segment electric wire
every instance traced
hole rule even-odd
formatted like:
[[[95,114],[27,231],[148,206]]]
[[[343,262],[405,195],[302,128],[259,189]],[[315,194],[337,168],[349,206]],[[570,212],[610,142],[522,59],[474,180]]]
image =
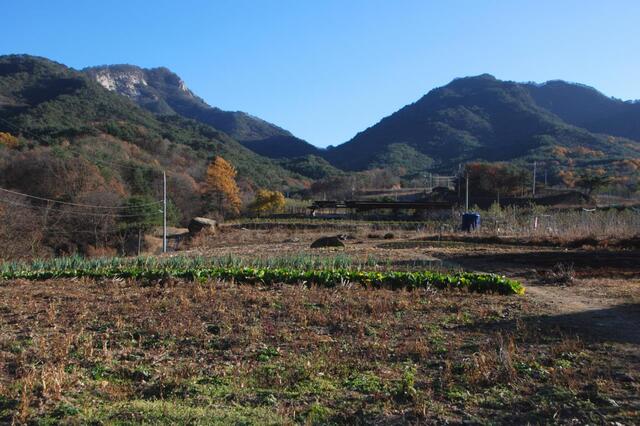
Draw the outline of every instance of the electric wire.
[[[53,207],[36,206],[31,204],[25,204],[10,200],[0,198],[0,203],[2,203],[22,207],[37,210],[46,211],[50,211],[73,215],[77,215],[99,217],[112,217],[116,218],[137,217],[141,217],[146,215],[146,213],[130,214],[99,213],[95,212],[67,211],[69,210],[58,209]],[[162,212],[162,210],[158,210],[158,214]]]
[[[66,202],[22,193],[10,190],[4,188],[0,188],[1,191],[11,194],[33,199],[59,204],[85,208],[90,208],[110,210],[131,210],[148,206],[161,205],[162,201],[157,201],[150,203],[139,204],[134,206],[105,206],[77,203]],[[80,212],[66,211],[48,207],[47,210],[64,212],[68,214],[77,214],[93,216],[137,217],[141,214],[131,215],[99,213]],[[0,120],[14,129],[22,133],[31,136],[35,141],[40,139],[30,132],[20,128],[0,116]],[[139,169],[128,164],[118,163],[100,160],[95,158],[90,159],[94,161],[133,169]],[[7,200],[0,200],[2,202],[29,208],[42,208],[38,206],[27,205]],[[73,151],[79,154],[87,155],[71,147],[67,147],[68,151]]]
[[[149,203],[138,204],[133,206],[106,206],[87,204],[67,202],[62,201],[58,200],[41,197],[10,190],[0,187],[0,191],[15,195],[33,199],[65,205],[86,208],[105,209],[128,210],[144,207],[158,205],[162,204],[162,201],[156,201]]]

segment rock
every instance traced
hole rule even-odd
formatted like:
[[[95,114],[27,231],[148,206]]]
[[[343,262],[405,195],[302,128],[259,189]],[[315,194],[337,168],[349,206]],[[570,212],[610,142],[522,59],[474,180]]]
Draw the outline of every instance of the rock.
[[[214,233],[217,227],[217,223],[215,220],[201,217],[194,217],[190,222],[188,226],[189,231],[191,234],[195,234],[199,233],[204,230],[208,232]]]
[[[603,397],[604,402],[605,402],[612,407],[619,407],[619,405],[616,401],[611,398],[609,398],[605,397],[604,399]]]
[[[345,246],[343,242],[337,237],[335,236],[331,236],[333,237],[323,237],[318,239],[311,244],[311,248],[334,247],[343,247]]]
[[[188,236],[189,230],[185,228],[167,227],[167,239],[178,238],[183,238]],[[153,231],[153,236],[157,238],[163,238],[163,227],[155,227]]]
[[[220,334],[220,326],[216,324],[207,324],[206,327],[207,332],[211,334],[218,335]]]

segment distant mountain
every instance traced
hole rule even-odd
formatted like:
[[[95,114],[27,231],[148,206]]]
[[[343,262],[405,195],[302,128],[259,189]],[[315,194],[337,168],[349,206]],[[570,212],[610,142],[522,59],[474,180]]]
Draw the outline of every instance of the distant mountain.
[[[611,157],[640,156],[640,144],[614,135],[632,137],[637,123],[624,125],[623,117],[634,112],[636,105],[619,105],[616,114],[604,114],[601,107],[583,107],[583,111],[578,111],[579,99],[561,102],[555,98],[564,96],[540,86],[503,81],[486,74],[480,76],[456,79],[446,86],[432,90],[415,103],[408,105],[357,135],[349,141],[327,151],[325,156],[334,166],[347,170],[361,170],[374,167],[401,166],[411,171],[429,168],[452,170],[460,163],[472,160],[501,161],[545,159],[562,162],[577,159]],[[592,133],[606,131],[615,136],[608,136]],[[595,95],[595,101],[609,105]],[[619,123],[614,125],[610,117],[615,117]],[[590,130],[578,126],[586,126],[585,122],[589,123]],[[558,151],[567,158],[560,158]]]
[[[202,99],[189,90],[182,79],[165,67],[146,69],[131,65],[109,65],[89,68],[82,70],[107,89],[128,97],[143,107],[157,114],[178,114],[204,123],[226,133],[256,153],[273,158],[289,158],[319,153],[318,149],[305,141],[294,136],[290,132],[259,118],[243,112],[225,111],[209,105]]]
[[[592,87],[579,84],[558,80],[547,82],[543,84],[529,84],[525,86],[537,104],[553,113],[569,124],[584,128],[592,132],[612,135],[640,141],[640,102],[624,101],[606,96]]]

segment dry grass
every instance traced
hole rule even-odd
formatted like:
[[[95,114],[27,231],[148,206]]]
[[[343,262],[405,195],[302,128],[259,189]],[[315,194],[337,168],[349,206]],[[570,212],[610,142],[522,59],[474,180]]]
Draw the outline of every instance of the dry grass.
[[[500,244],[424,240],[424,231],[359,227],[347,231],[330,227],[315,229],[228,229],[194,242],[188,254],[261,258],[296,256],[347,257],[355,262],[376,258],[382,267],[397,269],[432,268],[431,257],[444,261],[439,268],[476,270],[505,273],[534,286],[548,278],[555,264],[573,265],[571,287],[544,286],[542,296],[508,297],[451,292],[368,290],[354,285],[332,289],[300,286],[248,287],[226,282],[193,283],[167,279],[157,282],[68,280],[39,282],[0,282],[0,423],[193,424],[394,424],[410,423],[589,424],[640,422],[640,355],[631,328],[637,323],[640,281],[636,250],[519,246]],[[316,237],[350,233],[344,249],[309,249]],[[382,234],[393,231],[394,240],[368,239],[368,233]]]
[[[591,239],[598,241],[616,240],[640,235],[640,216],[636,210],[628,209],[619,211],[615,209],[594,211],[579,209],[555,210],[539,206],[527,207],[499,207],[495,206],[487,210],[473,209],[480,213],[482,218],[482,226],[471,234],[477,237],[502,237],[515,238],[525,241],[551,241],[557,244],[570,244],[575,241]],[[459,213],[445,212],[437,216],[418,221],[387,221],[373,222],[344,220],[300,219],[275,219],[253,220],[232,226],[255,230],[265,229],[279,233],[293,235],[328,232],[349,232],[364,236],[370,233],[382,235],[387,232],[400,232],[411,233],[414,237],[447,236],[468,236],[468,234],[460,232],[461,219]]]
[[[356,286],[333,289],[284,286],[261,288],[218,282],[198,284],[170,280],[145,287],[135,282],[50,281],[36,284],[18,281],[0,283],[0,420],[8,422],[62,422],[231,424],[334,423],[478,422],[517,423],[597,423],[602,421],[637,422],[638,359],[615,352],[613,344],[584,340],[536,316],[539,308],[527,299],[451,292],[368,290]]]

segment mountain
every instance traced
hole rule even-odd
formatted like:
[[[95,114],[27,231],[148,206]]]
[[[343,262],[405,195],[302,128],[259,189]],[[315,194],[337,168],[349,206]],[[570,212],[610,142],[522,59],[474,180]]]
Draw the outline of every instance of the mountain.
[[[164,67],[147,69],[131,65],[110,65],[86,68],[84,72],[107,89],[128,97],[146,109],[160,115],[176,114],[202,122],[224,132],[258,154],[273,158],[289,158],[319,153],[318,148],[294,136],[289,132],[271,123],[243,112],[225,111],[209,105],[202,99],[189,90],[183,80],[176,74]]]
[[[194,189],[204,178],[204,171],[208,162],[216,155],[223,156],[237,168],[239,180],[245,185],[256,187],[283,188],[302,185],[301,179],[269,159],[252,152],[224,133],[200,122],[177,115],[155,115],[123,96],[108,90],[83,73],[47,59],[25,55],[0,56],[0,131],[17,138],[21,145],[16,149],[8,149],[0,145],[0,183],[33,194],[35,186],[40,184],[37,175],[52,182],[51,191],[73,189],[63,174],[48,176],[40,169],[34,170],[31,178],[15,167],[19,159],[27,164],[30,157],[39,168],[48,167],[47,161],[60,162],[62,168],[74,169],[71,161],[86,163],[87,169],[96,174],[95,179],[106,191],[117,187],[122,194],[151,193],[157,189],[149,182],[158,182],[150,178],[167,169],[170,180],[181,180],[176,185]],[[131,80],[128,88],[135,94],[135,80]],[[58,199],[58,194],[40,194],[44,196]],[[71,199],[78,194],[68,193],[63,198]]]
[[[533,94],[536,86],[500,80],[488,74],[478,76],[456,79],[447,85],[433,90],[414,103],[406,106],[355,136],[349,141],[327,151],[324,157],[335,166],[347,170],[357,170],[394,165],[413,171],[428,169],[452,170],[463,162],[473,160],[500,161],[551,159],[558,162],[574,160],[600,159],[606,157],[640,157],[640,143],[614,136],[597,134],[579,126],[585,123],[577,117],[568,122],[555,113],[543,99],[550,99],[551,95]],[[593,131],[608,130],[606,117],[597,112],[592,115]],[[633,136],[633,126],[617,125],[619,136]],[[628,113],[623,111],[616,118]],[[567,157],[559,158],[558,152]]]
[[[640,141],[640,102],[624,101],[606,96],[594,88],[585,85],[566,82],[559,79],[541,84],[528,84],[527,88],[536,103],[541,107],[553,113],[569,124],[584,128],[592,132],[612,135]]]

